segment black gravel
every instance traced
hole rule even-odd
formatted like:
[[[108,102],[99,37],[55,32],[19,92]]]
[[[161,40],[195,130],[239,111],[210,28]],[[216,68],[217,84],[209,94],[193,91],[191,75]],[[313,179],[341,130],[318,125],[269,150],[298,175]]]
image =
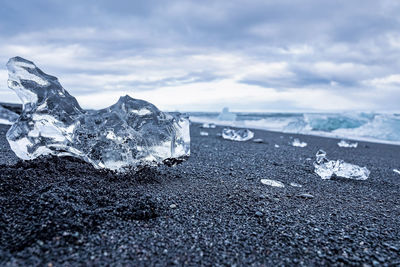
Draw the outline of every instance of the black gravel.
[[[226,141],[215,135],[222,129],[201,129],[210,132],[210,136],[200,136],[198,124],[191,127],[192,143],[192,155],[188,161],[174,167],[146,168],[137,173],[120,175],[107,171],[98,171],[78,159],[47,157],[28,162],[19,161],[12,153],[5,138],[6,126],[0,126],[0,265],[42,265],[46,266],[69,265],[214,265],[357,265],[400,266],[400,175],[393,172],[393,168],[400,168],[400,146],[359,142],[358,149],[338,148],[336,139],[255,131],[255,138],[262,138],[264,143]],[[367,181],[357,181],[340,178],[322,180],[313,173],[312,159],[319,148],[325,149],[331,159],[340,159],[367,167],[372,171]],[[260,183],[261,178],[279,180],[285,184],[285,188],[269,187]],[[289,146],[292,136],[308,143],[308,147],[300,148]],[[291,187],[290,182],[300,183],[303,187]]]

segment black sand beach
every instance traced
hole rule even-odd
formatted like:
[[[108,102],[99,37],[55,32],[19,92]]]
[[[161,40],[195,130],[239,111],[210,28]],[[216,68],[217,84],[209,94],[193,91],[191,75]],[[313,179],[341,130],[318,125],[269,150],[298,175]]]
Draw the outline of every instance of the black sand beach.
[[[94,170],[91,166],[73,158],[47,158],[26,162],[19,161],[10,149],[4,136],[9,126],[0,125],[0,266],[39,265],[45,266],[76,265],[242,265],[367,265],[400,266],[400,176],[392,171],[400,166],[400,146],[360,142],[357,149],[338,148],[336,139],[259,131],[255,130],[255,137],[264,139],[265,143],[227,141],[215,135],[222,129],[200,129],[198,125],[191,125],[192,142],[191,147],[192,155],[188,161],[174,167],[161,166],[157,169],[146,169],[136,174],[116,175],[111,172]],[[316,152],[321,147],[327,152],[330,159],[339,159],[370,168],[370,178],[364,182],[344,179],[322,180],[313,173],[312,161]],[[285,184],[285,188],[270,187],[260,183],[262,178],[279,180]],[[309,144],[304,149],[288,145],[291,137],[297,137]],[[301,188],[289,186],[291,182],[302,184]],[[209,132],[210,136],[200,136],[200,130]],[[303,193],[309,193],[314,197],[303,197]]]

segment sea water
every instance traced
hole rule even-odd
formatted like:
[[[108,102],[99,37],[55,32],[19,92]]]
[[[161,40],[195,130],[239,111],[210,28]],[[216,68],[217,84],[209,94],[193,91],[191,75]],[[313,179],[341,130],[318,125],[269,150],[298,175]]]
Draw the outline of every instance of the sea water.
[[[218,120],[218,113],[192,112],[189,114],[191,122],[206,123],[214,123],[218,125],[247,128],[263,129],[273,131],[323,136],[347,139],[359,140],[395,144],[400,144],[400,114],[364,113],[268,113],[236,113],[236,120],[232,121]]]

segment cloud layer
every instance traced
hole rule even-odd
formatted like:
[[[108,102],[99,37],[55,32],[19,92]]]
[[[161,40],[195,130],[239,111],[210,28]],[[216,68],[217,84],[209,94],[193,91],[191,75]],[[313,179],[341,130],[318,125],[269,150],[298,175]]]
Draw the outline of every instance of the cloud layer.
[[[232,110],[263,111],[275,110],[286,111],[306,110],[310,111],[321,110],[330,111],[353,110],[400,111],[400,4],[396,1],[323,1],[313,0],[291,1],[139,1],[55,1],[27,1],[5,0],[0,11],[0,62],[6,63],[8,58],[18,55],[33,61],[47,73],[57,76],[64,87],[77,97],[82,106],[89,108],[104,107],[116,101],[120,95],[125,94],[148,100],[166,110],[218,110],[228,105]],[[0,71],[0,101],[18,101],[15,95],[6,87],[7,71],[3,67]]]

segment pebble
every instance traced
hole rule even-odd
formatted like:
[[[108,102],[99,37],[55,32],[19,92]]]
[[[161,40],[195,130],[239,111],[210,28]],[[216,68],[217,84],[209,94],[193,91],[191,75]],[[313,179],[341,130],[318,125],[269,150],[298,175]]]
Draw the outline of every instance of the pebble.
[[[174,209],[178,206],[176,204],[172,204],[169,206],[171,209]]]
[[[262,217],[264,214],[260,211],[258,211],[254,214],[258,217]]]
[[[399,248],[395,246],[385,242],[384,244],[383,242],[383,245],[392,250],[396,252],[400,251],[400,248]]]

